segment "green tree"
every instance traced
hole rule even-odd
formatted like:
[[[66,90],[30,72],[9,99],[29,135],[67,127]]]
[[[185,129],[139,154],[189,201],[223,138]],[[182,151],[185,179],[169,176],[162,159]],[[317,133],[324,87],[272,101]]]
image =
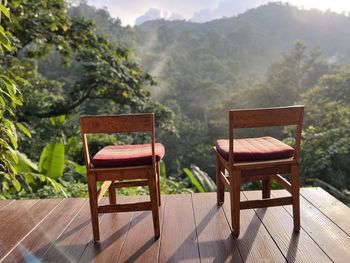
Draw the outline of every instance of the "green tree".
[[[319,84],[303,95],[302,102],[306,107],[304,140],[303,143],[303,158],[302,171],[303,179],[311,181],[317,179],[333,186],[340,190],[350,189],[350,170],[348,165],[350,161],[350,68],[346,67],[332,74],[325,75],[320,79]]]
[[[5,135],[5,139],[1,141],[5,148],[1,148],[1,166],[8,173],[16,174],[11,162],[16,160],[16,156],[13,150],[18,146],[15,130],[14,121],[30,122],[33,133],[33,141],[23,139],[20,144],[20,149],[26,153],[32,160],[37,161],[44,146],[65,143],[73,136],[78,136],[78,118],[81,113],[101,113],[146,112],[153,111],[157,113],[158,126],[171,129],[171,112],[160,104],[153,101],[146,87],[154,83],[151,76],[147,72],[142,71],[138,63],[131,59],[129,50],[112,43],[104,37],[97,34],[95,26],[91,21],[78,17],[70,17],[67,13],[67,6],[64,0],[42,0],[38,1],[28,0],[24,1],[9,1],[7,8],[0,9],[9,11],[12,15],[11,20],[3,20],[1,30],[3,43],[2,47],[9,49],[2,59],[7,63],[2,64],[3,72],[8,72],[8,76],[3,75],[1,79],[1,92],[6,108],[1,112],[2,123],[7,125],[0,131]],[[20,182],[14,179],[10,186],[1,178],[1,185],[6,188],[13,187],[20,191],[20,183],[24,184],[27,178],[23,178]],[[52,124],[50,120],[54,117],[59,118],[63,115],[67,115],[67,122],[58,127]],[[22,104],[18,83],[22,85],[21,91],[23,95],[23,107],[16,109],[16,105]],[[10,51],[9,40],[13,41],[13,46]],[[24,125],[17,125],[28,133]],[[28,82],[23,82],[24,75]],[[10,155],[5,157],[5,152]]]
[[[0,58],[2,62],[0,66],[1,73],[0,76],[0,138],[0,199],[4,197],[3,193],[7,191],[10,187],[14,187],[18,192],[21,188],[17,175],[17,171],[15,166],[18,161],[16,150],[18,146],[18,137],[17,130],[21,130],[30,137],[28,129],[21,123],[17,122],[15,112],[18,106],[22,106],[23,98],[20,89],[20,84],[26,84],[25,80],[16,75],[13,71],[9,69],[9,58],[16,48],[11,45],[12,34],[2,26],[11,21],[9,9],[0,0]]]

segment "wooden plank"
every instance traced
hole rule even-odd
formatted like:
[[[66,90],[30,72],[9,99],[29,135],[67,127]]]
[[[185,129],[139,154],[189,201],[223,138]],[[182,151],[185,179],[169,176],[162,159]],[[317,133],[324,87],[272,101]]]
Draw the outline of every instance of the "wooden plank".
[[[154,115],[153,113],[144,113],[140,114],[135,114],[113,115],[84,115],[80,117],[80,124],[82,133],[106,133],[129,132],[142,132],[151,131],[153,123]]]
[[[230,228],[222,208],[217,206],[216,201],[216,193],[205,193],[203,194],[196,194],[192,195],[195,218],[197,235],[199,248],[199,253],[201,258],[201,262],[242,262],[242,260],[235,240],[232,235]]]
[[[223,172],[219,171],[219,179],[221,179],[221,180],[228,189],[230,187],[230,183],[228,179]]]
[[[125,204],[116,204],[99,206],[98,208],[98,212],[101,213],[106,213],[125,212],[138,211],[151,210],[151,202],[149,201],[145,202],[141,202]]]
[[[5,201],[0,201],[0,210],[1,210],[6,207],[11,203],[15,201],[12,200],[3,200]]]
[[[241,210],[244,209],[260,208],[267,207],[276,206],[287,205],[292,203],[292,197],[284,197],[282,198],[269,198],[245,201],[244,202],[242,198],[241,200],[240,207]]]
[[[317,188],[301,188],[301,194],[305,199],[311,203],[316,207],[331,220],[336,224],[344,231],[350,236],[350,208],[341,202],[321,188],[317,187]]]
[[[185,195],[166,195],[166,203],[164,215],[163,228],[161,240],[160,255],[159,262],[200,262],[199,258],[199,254],[197,241],[195,221],[193,212],[192,199],[190,193]]]
[[[273,179],[275,179],[279,185],[280,185],[290,193],[292,193],[292,188],[290,182],[289,182],[283,177],[279,174],[277,174],[273,176]]]
[[[302,122],[302,118],[304,109],[304,106],[299,105],[297,106],[269,108],[245,109],[230,110],[229,115],[230,127],[237,128],[245,128],[262,127],[277,126],[296,125]]]
[[[0,210],[0,234],[1,232],[0,239],[0,261],[12,246],[8,244],[8,238],[10,239],[9,241],[13,246],[28,232],[22,233],[17,233],[17,225],[13,222],[18,222],[25,213],[32,208],[33,205],[39,201],[37,200],[25,200],[21,201],[16,201],[10,206],[6,209]],[[21,231],[21,229],[18,230]]]
[[[83,253],[85,249],[88,244],[92,239],[92,230],[90,212],[90,207],[87,201],[79,212],[74,219],[68,226],[64,231],[46,252],[42,257],[41,261],[46,262],[77,262]]]
[[[96,171],[95,175],[97,181],[101,181],[112,180],[112,181],[119,180],[143,179],[148,179],[152,166],[142,166],[138,167],[114,168],[94,169],[90,169],[91,173]]]
[[[70,222],[77,214],[82,207],[87,201],[86,199],[64,199],[43,221],[43,222],[37,227],[24,239],[13,249],[13,251],[4,258],[4,262],[18,262],[22,261],[27,262],[33,261],[33,259],[40,259],[50,247],[52,243],[56,240]]]
[[[119,213],[107,214],[101,219],[100,228],[100,232],[101,236],[100,243],[97,244],[92,241],[90,241],[83,254],[79,261],[80,262],[117,262],[119,257],[133,218],[135,213],[136,212],[127,212],[125,213]],[[118,199],[118,203],[128,203],[138,201],[139,198],[135,196],[133,197],[127,197],[120,196]]]
[[[48,213],[56,207],[63,199],[51,199],[53,200],[45,199],[42,200],[26,200],[16,201],[11,205],[5,209],[0,211],[0,231],[1,235],[0,244],[0,260],[23,239],[42,219],[46,217]]]
[[[148,186],[149,184],[148,180],[137,180],[135,181],[123,181],[115,182],[113,183],[113,187],[117,188],[130,187],[144,186]]]
[[[301,210],[301,226],[309,235],[322,249],[334,262],[348,262],[350,255],[350,237],[345,233],[335,224],[329,219],[320,211],[315,207],[304,199],[305,198],[300,198]],[[288,195],[288,192],[284,190],[273,191],[273,196],[280,197]],[[288,212],[292,216],[292,206],[286,206],[284,207]]]
[[[322,250],[308,235],[302,228],[299,235],[294,233],[293,226],[293,221],[287,211],[282,207],[271,207],[266,209],[255,209],[256,213],[264,225],[270,235],[288,262],[313,262],[317,263],[326,262],[330,262],[330,260],[326,254]],[[245,191],[244,194],[248,200],[260,198],[262,194],[258,191]]]
[[[109,187],[112,183],[112,181],[104,181],[101,186],[99,190],[97,192],[97,200],[100,201],[103,197],[106,192],[106,190],[107,192]]]
[[[144,263],[149,262],[158,262],[159,250],[160,246],[161,238],[156,240],[154,234],[153,222],[152,215],[151,211],[141,211],[136,213],[133,219],[123,247],[118,262],[140,262]],[[164,215],[165,200],[163,196],[162,205],[160,208],[160,227],[162,230],[162,226]],[[149,200],[149,196],[142,196],[139,201]]]
[[[254,210],[241,210],[240,215],[241,218],[240,223],[240,235],[236,241],[241,255],[244,262],[285,262],[285,258],[281,253],[271,237],[267,231],[264,227],[258,216],[254,212]],[[226,215],[228,222],[231,222],[230,202],[225,202],[223,206],[224,211]],[[241,192],[241,200],[246,200],[245,196]],[[229,201],[229,193],[225,193],[226,195],[225,199]],[[261,196],[261,192],[259,191],[259,196]]]

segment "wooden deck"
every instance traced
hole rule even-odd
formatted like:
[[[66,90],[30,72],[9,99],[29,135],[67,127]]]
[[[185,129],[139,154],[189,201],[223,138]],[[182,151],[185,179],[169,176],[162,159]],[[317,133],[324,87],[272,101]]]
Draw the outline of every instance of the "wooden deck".
[[[228,198],[222,208],[217,208],[215,193],[162,196],[161,217],[161,239],[154,240],[151,213],[147,211],[100,215],[101,244],[93,244],[88,199],[62,199],[40,200],[0,201],[0,262],[155,262],[318,262],[350,262],[350,209],[320,188],[306,188],[301,190],[301,221],[302,229],[299,235],[293,234],[292,225],[291,206],[251,210],[242,210],[241,215],[241,235],[237,240],[232,237],[229,224],[230,218]],[[242,198],[252,199],[260,198],[261,193],[256,191],[242,192]],[[273,191],[273,197],[286,195],[285,191]],[[125,197],[122,202],[135,200],[140,197]]]

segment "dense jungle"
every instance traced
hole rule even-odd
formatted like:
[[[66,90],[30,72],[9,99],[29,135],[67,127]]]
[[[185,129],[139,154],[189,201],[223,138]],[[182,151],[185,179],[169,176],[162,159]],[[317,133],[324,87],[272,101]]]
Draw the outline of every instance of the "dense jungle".
[[[301,9],[288,4],[272,3],[249,10],[239,15],[203,23],[180,20],[173,21],[161,20],[148,21],[134,27],[122,25],[119,19],[111,17],[107,9],[98,9],[88,5],[86,1],[42,0],[13,0],[1,3],[0,50],[1,61],[0,68],[0,199],[23,198],[76,197],[87,196],[86,178],[79,122],[79,117],[84,114],[117,114],[135,112],[155,112],[157,140],[165,145],[166,155],[161,167],[161,181],[162,193],[202,192],[215,190],[215,163],[213,146],[218,138],[228,137],[228,111],[235,108],[270,107],[304,104],[305,112],[302,145],[302,186],[320,186],[345,202],[350,203],[350,19],[346,14]],[[125,134],[117,136],[90,136],[91,152],[95,153],[106,144],[136,143],[148,139],[141,134]],[[242,131],[240,135],[256,136],[266,132],[291,144],[293,129],[281,129]],[[129,190],[120,190],[121,194],[147,193],[147,189],[136,188]],[[252,183],[241,186],[245,189],[258,189],[260,183]]]

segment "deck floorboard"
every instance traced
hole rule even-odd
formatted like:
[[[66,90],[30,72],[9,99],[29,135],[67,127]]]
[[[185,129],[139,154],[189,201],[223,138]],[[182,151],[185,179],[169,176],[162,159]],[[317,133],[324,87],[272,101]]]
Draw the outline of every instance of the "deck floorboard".
[[[226,192],[226,201],[220,208],[216,204],[216,193],[172,195],[163,195],[160,210],[161,238],[155,240],[153,230],[152,215],[150,211],[104,214],[100,215],[101,242],[97,243],[92,242],[92,232],[88,199],[17,200],[13,201],[0,201],[0,262],[155,262],[348,262],[350,258],[350,209],[320,188],[303,188],[301,192],[301,231],[298,235],[293,232],[293,222],[291,206],[241,210],[241,236],[236,239],[231,234],[230,203]],[[246,191],[241,194],[241,199],[261,199],[261,191]],[[123,203],[147,199],[149,197],[117,197]],[[272,191],[272,196],[276,197],[287,196],[287,191]],[[102,202],[108,202],[108,198],[104,198]]]
[[[345,232],[350,236],[350,226],[349,222],[350,218],[350,208],[322,189],[320,188],[310,188],[306,189],[301,189],[301,194],[306,200],[312,204],[317,208]]]
[[[243,262],[236,241],[233,237],[223,210],[222,208],[216,205],[216,194],[193,194],[194,212],[196,220],[196,226],[201,262]]]
[[[301,226],[303,230],[307,233],[328,256],[331,259],[335,262],[348,262],[350,258],[350,237],[337,225],[333,222],[317,208],[314,206],[304,198],[300,198],[300,204]],[[274,197],[281,197],[289,195],[288,191],[282,190],[272,192]],[[292,218],[292,206],[286,206],[284,207]]]
[[[60,202],[62,202],[62,199],[44,199],[42,200],[27,200],[16,202],[9,205],[8,209],[4,209],[0,211],[0,233],[1,237],[0,242],[0,259],[8,255],[11,251],[19,245],[22,240],[32,233],[33,230],[38,227],[44,218],[47,217],[50,212],[55,209]]]
[[[293,219],[283,207],[270,207],[266,208],[254,209],[257,215],[265,227],[288,262],[313,262],[318,263],[331,261],[330,259],[302,228],[299,235],[295,235],[293,228]],[[244,194],[250,200],[258,199],[261,195],[260,193],[253,191],[245,191]]]
[[[199,253],[197,240],[195,220],[193,212],[192,197],[189,193],[185,195],[167,195],[165,199],[165,208],[160,250],[159,262],[199,262]]]
[[[140,262],[145,263],[158,262],[161,238],[155,239],[153,226],[152,211],[140,211],[135,213],[135,215],[132,220],[131,225],[121,252],[118,262]],[[165,203],[164,196],[161,201],[162,205],[159,210],[160,216],[160,228],[162,229],[164,214]],[[149,197],[141,196],[139,201],[150,201]]]
[[[133,218],[136,212],[128,212],[126,213],[110,213],[105,215],[100,221],[100,232],[101,238],[100,243],[96,246],[92,240],[89,243],[86,247],[79,261],[80,262],[117,262],[120,255],[127,235]],[[122,203],[126,203],[135,201],[135,198],[129,197],[118,197],[118,202]]]
[[[253,209],[249,209],[245,210],[241,210],[240,215],[240,235],[236,241],[243,260],[245,262],[258,262],[261,260],[269,260],[273,262],[284,262],[285,258],[279,249],[276,245],[273,239],[265,228],[260,219],[255,213]],[[230,203],[226,201],[223,206],[228,222],[231,222]],[[247,200],[246,196],[241,192],[241,200]],[[229,200],[229,193],[224,193],[226,194],[225,199],[226,200]],[[258,196],[258,200],[261,196],[261,192],[255,192]]]

